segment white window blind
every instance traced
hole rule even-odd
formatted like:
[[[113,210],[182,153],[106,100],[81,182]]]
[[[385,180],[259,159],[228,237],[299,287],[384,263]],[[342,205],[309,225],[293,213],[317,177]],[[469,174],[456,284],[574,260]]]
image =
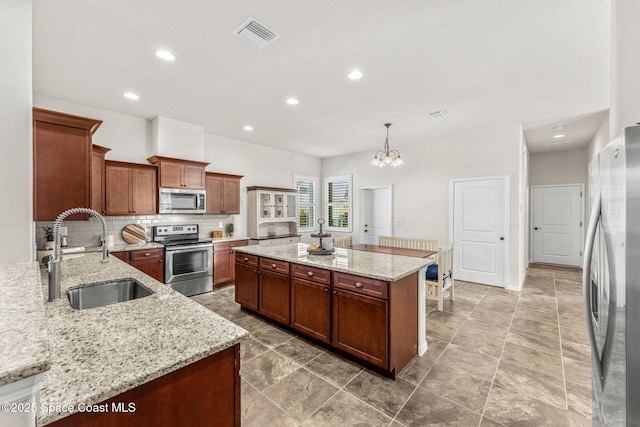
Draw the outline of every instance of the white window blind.
[[[326,220],[327,230],[332,231],[337,231],[350,232],[352,228],[352,215],[351,211],[352,201],[352,179],[351,175],[344,175],[340,176],[327,177],[325,180],[325,197],[327,217]]]
[[[299,231],[312,231],[316,223],[317,201],[317,186],[318,178],[309,176],[298,175],[294,175],[294,186],[298,191],[298,214]]]

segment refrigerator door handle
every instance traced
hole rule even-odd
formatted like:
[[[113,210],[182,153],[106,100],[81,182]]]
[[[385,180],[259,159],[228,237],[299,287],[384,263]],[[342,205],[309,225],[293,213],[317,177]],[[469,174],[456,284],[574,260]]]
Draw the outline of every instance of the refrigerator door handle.
[[[591,213],[586,238],[583,262],[583,295],[587,329],[591,348],[591,352],[594,359],[600,381],[604,381],[602,365],[601,361],[598,355],[594,327],[591,312],[590,279],[591,281],[591,263],[593,255],[593,249],[598,223],[600,219],[601,207],[601,200],[600,191],[595,195],[594,204]]]

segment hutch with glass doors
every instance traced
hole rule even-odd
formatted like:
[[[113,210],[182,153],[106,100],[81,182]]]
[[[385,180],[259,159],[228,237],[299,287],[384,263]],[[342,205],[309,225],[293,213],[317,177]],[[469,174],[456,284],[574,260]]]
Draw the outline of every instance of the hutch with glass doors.
[[[247,188],[248,192],[248,234],[250,238],[250,244],[272,245],[277,244],[295,243],[301,241],[298,233],[297,190],[286,188],[264,187],[253,186]]]

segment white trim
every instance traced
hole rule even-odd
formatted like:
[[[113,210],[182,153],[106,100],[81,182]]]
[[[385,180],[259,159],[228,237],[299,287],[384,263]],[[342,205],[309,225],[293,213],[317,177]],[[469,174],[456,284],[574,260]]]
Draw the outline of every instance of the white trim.
[[[392,216],[393,208],[393,187],[390,183],[389,185],[370,186],[360,187],[359,190],[359,223],[361,231],[358,235],[359,241],[362,242],[363,227],[364,221],[364,209],[363,205],[364,199],[364,191],[368,190],[387,189],[389,190],[388,210],[387,212],[389,220],[387,224],[391,234],[389,235],[393,235],[393,220]]]
[[[511,244],[510,235],[510,184],[510,175],[500,175],[496,176],[475,177],[459,178],[451,178],[449,188],[449,243],[453,244],[454,240],[454,184],[458,182],[492,180],[504,180],[505,190],[505,226],[504,235],[506,243],[504,254],[503,284],[496,286],[501,286],[508,290],[520,290],[517,284],[514,286],[510,285],[510,266],[511,252],[509,249]]]
[[[584,259],[584,242],[586,226],[585,221],[585,213],[587,196],[585,192],[585,183],[570,183],[566,184],[544,185],[530,185],[529,198],[529,255],[528,257],[529,263],[533,263],[534,246],[533,237],[533,231],[534,225],[532,221],[534,208],[533,203],[533,192],[534,188],[549,188],[562,187],[579,186],[581,192],[580,215],[581,228],[580,237],[580,247],[583,248],[582,252],[580,266],[582,265],[582,260]]]
[[[324,215],[326,222],[326,226],[325,228],[327,231],[351,233],[353,229],[353,183],[352,174],[345,174],[343,175],[337,175],[325,177],[323,183]],[[328,217],[328,183],[331,181],[348,181],[348,189],[349,187],[348,196],[348,228],[333,227],[329,224]]]
[[[314,231],[316,222],[319,217],[320,213],[318,207],[319,177],[315,176],[304,175],[298,174],[293,174],[293,188],[297,190],[297,185],[298,181],[309,181],[315,183],[314,202],[314,217],[310,227],[301,227],[299,223],[299,217],[298,212],[296,212],[296,222],[298,222],[299,232],[309,232]],[[299,209],[300,205],[300,199],[298,194],[298,203],[297,210]]]

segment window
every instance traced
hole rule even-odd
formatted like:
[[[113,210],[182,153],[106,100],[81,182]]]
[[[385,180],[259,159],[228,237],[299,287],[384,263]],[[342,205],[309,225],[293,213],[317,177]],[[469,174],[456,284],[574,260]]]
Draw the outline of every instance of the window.
[[[352,175],[343,175],[325,178],[325,183],[324,187],[325,193],[326,212],[327,214],[326,223],[328,231],[336,231],[351,232],[352,228],[352,214],[351,210],[352,190]]]
[[[317,220],[316,214],[317,210],[317,185],[318,179],[317,177],[298,175],[294,175],[294,186],[298,191],[298,219],[299,231],[313,231]]]

